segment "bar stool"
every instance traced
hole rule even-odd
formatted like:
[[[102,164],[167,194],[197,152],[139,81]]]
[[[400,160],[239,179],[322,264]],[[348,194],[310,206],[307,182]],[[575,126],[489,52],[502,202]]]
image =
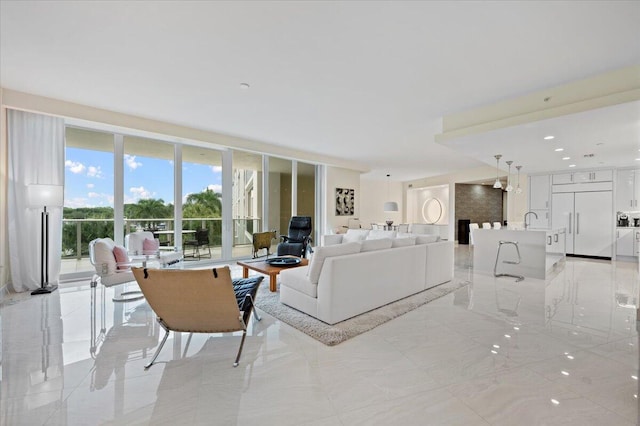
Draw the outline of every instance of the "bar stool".
[[[501,250],[504,245],[511,245],[515,246],[518,258],[518,261],[512,261],[504,260],[503,263],[508,264],[521,264],[521,256],[519,251],[518,242],[516,241],[506,241],[500,240],[498,244],[498,248],[494,268],[494,277],[499,277],[506,276],[516,278],[516,282],[520,282],[520,281],[524,280],[524,276],[504,273],[497,274],[497,268]]]

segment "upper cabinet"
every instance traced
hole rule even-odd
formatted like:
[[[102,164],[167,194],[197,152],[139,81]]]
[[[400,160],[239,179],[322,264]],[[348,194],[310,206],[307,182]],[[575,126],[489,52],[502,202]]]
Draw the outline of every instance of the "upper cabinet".
[[[533,175],[529,177],[529,210],[545,210],[549,208],[550,194],[550,175]]]
[[[602,182],[609,182],[613,180],[613,170],[599,170],[597,171],[593,171],[569,173],[553,174],[553,184],[566,184],[579,183]]]
[[[640,170],[620,170],[617,172],[616,191],[616,211],[623,211],[638,210],[638,200],[640,197]]]

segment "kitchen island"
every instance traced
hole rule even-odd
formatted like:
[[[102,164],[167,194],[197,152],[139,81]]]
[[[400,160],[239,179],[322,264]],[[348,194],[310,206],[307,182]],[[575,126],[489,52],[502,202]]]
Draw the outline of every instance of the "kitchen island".
[[[533,278],[544,279],[559,268],[563,267],[565,259],[565,229],[510,229],[479,229],[473,231],[474,250],[473,259],[474,271],[493,274],[500,241],[517,242],[521,258],[519,263],[510,263],[518,261],[517,251],[513,244],[503,244],[497,266],[497,273],[516,275]]]

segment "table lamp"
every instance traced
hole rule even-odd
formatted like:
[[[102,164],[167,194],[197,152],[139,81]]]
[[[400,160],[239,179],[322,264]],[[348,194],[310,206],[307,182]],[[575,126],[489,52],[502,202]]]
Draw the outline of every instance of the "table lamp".
[[[49,247],[48,236],[49,214],[47,211],[47,206],[52,207],[59,207],[63,206],[64,196],[63,185],[37,184],[30,184],[27,188],[27,197],[29,207],[36,208],[43,207],[41,214],[41,247],[40,251],[41,261],[41,281],[40,288],[30,293],[33,295],[51,293],[57,289],[57,284],[49,285],[48,266],[48,251]]]

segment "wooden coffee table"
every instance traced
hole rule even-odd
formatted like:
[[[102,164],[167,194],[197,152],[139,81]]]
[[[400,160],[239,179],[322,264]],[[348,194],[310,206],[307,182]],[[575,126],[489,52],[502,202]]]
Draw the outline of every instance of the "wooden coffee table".
[[[238,261],[237,264],[243,267],[243,277],[247,278],[249,274],[249,269],[269,276],[269,282],[270,292],[277,292],[277,275],[283,270],[307,265],[309,260],[301,257],[301,261],[298,265],[292,266],[273,266],[268,264],[264,261]]]

